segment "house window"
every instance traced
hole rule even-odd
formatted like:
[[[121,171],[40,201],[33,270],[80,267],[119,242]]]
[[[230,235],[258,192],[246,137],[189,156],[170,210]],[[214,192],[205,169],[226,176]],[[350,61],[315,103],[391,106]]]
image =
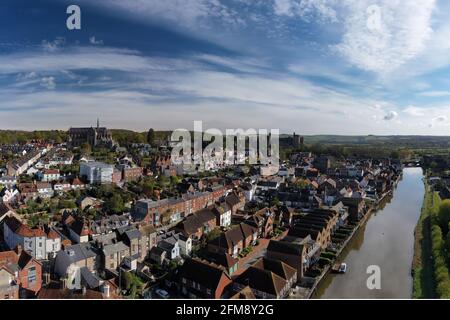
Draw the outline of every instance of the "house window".
[[[30,283],[34,283],[36,280],[36,268],[34,267],[30,267],[28,270],[28,282]]]

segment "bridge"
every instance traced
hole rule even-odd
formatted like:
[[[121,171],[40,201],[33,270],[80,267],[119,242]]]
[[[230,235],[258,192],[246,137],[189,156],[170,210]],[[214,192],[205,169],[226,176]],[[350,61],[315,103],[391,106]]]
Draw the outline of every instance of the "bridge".
[[[402,164],[406,167],[420,167],[422,166],[421,161],[421,159],[408,159],[410,160],[403,161]]]

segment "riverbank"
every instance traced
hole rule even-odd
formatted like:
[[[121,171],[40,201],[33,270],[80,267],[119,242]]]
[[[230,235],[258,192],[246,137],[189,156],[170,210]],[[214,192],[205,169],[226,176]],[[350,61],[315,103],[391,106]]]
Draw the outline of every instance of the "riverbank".
[[[403,176],[399,178],[398,184],[394,183],[391,194],[386,194],[384,198],[372,207],[371,212],[366,215],[348,241],[335,261],[338,263],[345,262],[348,268],[346,274],[336,274],[328,272],[319,283],[312,298],[325,299],[352,299],[359,298],[382,299],[410,299],[413,286],[413,279],[411,275],[411,264],[414,254],[414,230],[420,215],[424,196],[423,173],[420,168],[405,168]],[[372,291],[367,285],[368,273],[368,267],[374,265],[380,268],[382,274],[381,279],[381,289]]]
[[[392,189],[386,192],[374,203],[372,203],[363,217],[357,224],[354,228],[350,234],[340,246],[336,253],[336,259],[332,263],[339,261],[343,252],[347,247],[348,243],[352,240],[359,230],[366,224],[373,212],[377,211],[386,201],[386,199],[393,195],[394,191],[402,177],[402,174],[400,174],[397,179],[394,183]],[[328,276],[331,271],[331,265],[326,265],[323,271],[317,279],[312,287],[309,291],[303,293],[306,299],[311,299],[315,295],[317,288],[321,285],[323,280]]]
[[[412,263],[413,289],[412,296],[415,299],[419,299],[436,298],[434,271],[432,259],[431,224],[431,218],[430,213],[437,205],[433,200],[433,194],[425,179],[425,194],[420,217],[415,230],[415,236],[414,257]]]

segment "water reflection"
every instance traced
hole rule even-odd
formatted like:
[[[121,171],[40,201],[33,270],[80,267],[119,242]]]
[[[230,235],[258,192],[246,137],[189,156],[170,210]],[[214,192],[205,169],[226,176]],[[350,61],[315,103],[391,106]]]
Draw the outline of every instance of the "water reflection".
[[[414,230],[420,214],[424,194],[423,173],[421,168],[408,168],[404,170],[403,178],[398,185],[393,196],[384,201],[376,212],[374,212],[365,225],[360,228],[341,255],[341,260],[347,262],[348,270],[346,274],[342,275],[329,274],[323,281],[317,290],[314,298],[410,298],[412,290],[411,265],[414,247]],[[365,284],[369,275],[366,271],[369,265],[378,265],[381,270],[381,290],[369,290]]]

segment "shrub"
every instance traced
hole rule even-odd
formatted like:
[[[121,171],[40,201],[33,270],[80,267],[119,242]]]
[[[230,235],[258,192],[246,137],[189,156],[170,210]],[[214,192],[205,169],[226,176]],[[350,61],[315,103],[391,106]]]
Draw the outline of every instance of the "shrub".
[[[326,258],[332,260],[334,260],[336,258],[336,254],[331,252],[323,252],[321,255],[321,257]]]
[[[443,201],[442,201],[439,207],[438,214],[438,220],[444,234],[446,235],[448,231],[448,227],[450,220],[450,200],[445,200]]]
[[[450,278],[446,262],[443,237],[441,228],[436,224],[432,226],[432,233],[431,237],[432,241],[432,251],[434,262],[434,271],[436,283],[437,284],[436,289],[437,293],[440,298],[446,298],[450,297]]]
[[[318,261],[320,267],[323,267],[327,265],[330,265],[332,261],[330,259],[322,257],[320,257]]]

